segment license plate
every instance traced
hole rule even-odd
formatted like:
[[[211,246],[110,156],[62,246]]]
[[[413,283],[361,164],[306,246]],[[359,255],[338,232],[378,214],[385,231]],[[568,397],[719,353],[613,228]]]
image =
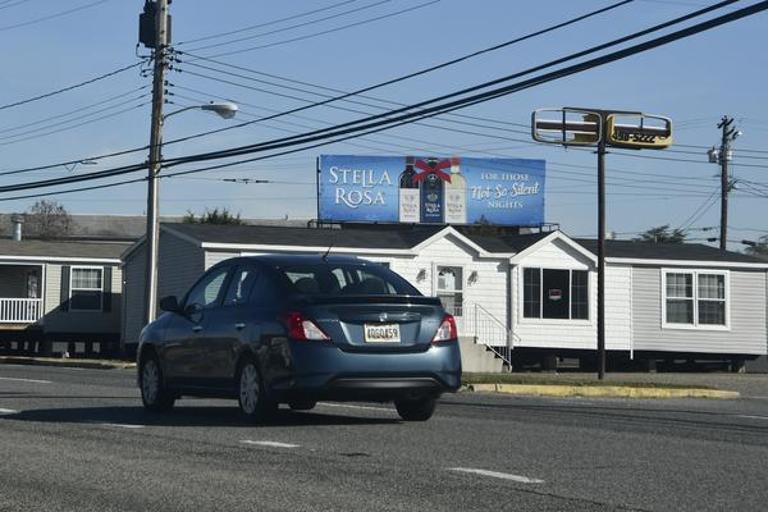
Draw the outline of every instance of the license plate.
[[[399,324],[364,324],[365,342],[370,343],[398,343],[401,341]]]

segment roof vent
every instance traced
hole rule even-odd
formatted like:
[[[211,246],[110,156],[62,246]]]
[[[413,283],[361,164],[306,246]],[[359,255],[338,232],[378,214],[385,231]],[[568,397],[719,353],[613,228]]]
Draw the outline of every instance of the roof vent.
[[[12,235],[12,239],[15,241],[22,241],[22,227],[24,220],[24,215],[14,214],[11,218],[13,228]]]

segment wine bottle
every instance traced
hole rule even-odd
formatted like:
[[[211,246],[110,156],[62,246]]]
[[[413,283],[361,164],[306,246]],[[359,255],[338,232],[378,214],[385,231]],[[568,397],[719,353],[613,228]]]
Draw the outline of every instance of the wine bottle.
[[[467,224],[467,195],[466,180],[460,171],[460,161],[459,157],[451,157],[450,177],[450,181],[444,182],[445,194],[445,222],[449,224]]]
[[[414,157],[406,157],[406,166],[404,171],[400,174],[399,181],[399,221],[405,223],[415,223],[419,222],[420,201],[418,184],[414,180],[416,173],[413,167],[414,161]]]
[[[422,181],[420,189],[421,203],[421,223],[443,224],[444,220],[444,193],[443,182],[437,172],[429,172]],[[432,158],[427,160],[427,165],[429,169],[436,169],[438,161]]]

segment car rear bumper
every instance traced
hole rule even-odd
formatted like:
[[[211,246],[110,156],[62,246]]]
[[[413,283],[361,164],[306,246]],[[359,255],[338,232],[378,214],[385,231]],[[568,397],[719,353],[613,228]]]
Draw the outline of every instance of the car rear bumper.
[[[445,392],[454,392],[459,388],[461,377],[461,361],[458,343],[450,343],[430,346],[426,351],[414,353],[375,353],[345,352],[332,345],[325,345],[317,343],[291,342],[291,371],[273,379],[270,387],[280,400],[288,400],[295,397],[340,400],[390,400],[409,396],[428,395],[437,396]]]

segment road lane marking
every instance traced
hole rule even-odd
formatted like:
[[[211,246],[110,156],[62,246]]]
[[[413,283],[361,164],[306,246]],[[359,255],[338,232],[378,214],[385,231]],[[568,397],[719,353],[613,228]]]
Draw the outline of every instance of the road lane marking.
[[[768,416],[748,415],[736,415],[736,417],[742,418],[751,419],[768,420]]]
[[[0,380],[12,381],[23,382],[33,383],[46,384],[50,384],[54,383],[52,381],[44,380],[33,379],[17,378],[4,377],[0,377]]]
[[[0,408],[0,415],[9,415],[18,414],[20,411],[12,409],[2,408]]]
[[[474,468],[453,467],[455,468],[447,468],[450,471],[474,474],[513,481],[518,483],[537,484],[544,483],[544,480],[537,479],[524,476]]]
[[[337,403],[321,402],[317,404],[320,405],[330,407],[334,407],[356,409],[363,410],[384,411],[389,412],[393,411],[393,409],[381,407],[362,406],[345,404]]]
[[[131,424],[108,423],[97,423],[98,425],[108,427],[128,429],[141,429],[145,428],[145,425]]]
[[[283,448],[297,448],[301,445],[294,444],[271,441],[262,441],[244,440],[239,441],[244,444],[251,445],[255,445],[268,447]]]

